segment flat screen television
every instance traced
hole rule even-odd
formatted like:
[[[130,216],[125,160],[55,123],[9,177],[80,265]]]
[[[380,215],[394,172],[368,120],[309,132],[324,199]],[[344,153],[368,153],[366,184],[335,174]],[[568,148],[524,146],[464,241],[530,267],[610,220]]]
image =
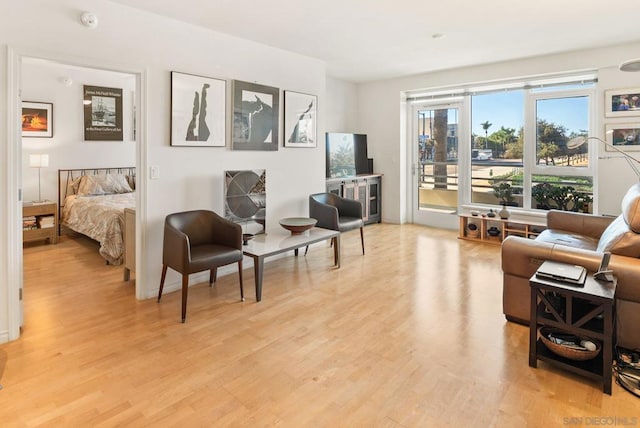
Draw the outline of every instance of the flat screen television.
[[[341,133],[326,133],[326,178],[332,178],[351,177],[360,174],[370,173],[367,149],[367,138],[366,134]]]

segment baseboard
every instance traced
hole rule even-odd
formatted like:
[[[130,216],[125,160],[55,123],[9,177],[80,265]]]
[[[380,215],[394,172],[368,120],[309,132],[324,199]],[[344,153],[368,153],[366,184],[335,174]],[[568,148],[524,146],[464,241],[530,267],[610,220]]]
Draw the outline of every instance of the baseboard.
[[[7,330],[3,331],[0,331],[0,343],[5,343],[9,341],[9,334]]]

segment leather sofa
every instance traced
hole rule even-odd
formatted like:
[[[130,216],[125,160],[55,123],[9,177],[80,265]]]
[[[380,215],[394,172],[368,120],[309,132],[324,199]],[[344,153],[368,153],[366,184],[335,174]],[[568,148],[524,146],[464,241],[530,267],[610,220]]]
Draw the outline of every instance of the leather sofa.
[[[512,236],[507,237],[502,244],[503,296],[503,311],[508,321],[529,324],[530,300],[529,279],[545,259],[584,266],[591,272],[597,271],[604,252],[609,250],[612,254],[609,267],[617,278],[616,299],[616,344],[629,349],[640,348],[640,183],[630,188],[623,199],[621,206],[621,213],[617,218],[570,212],[552,210],[547,213],[547,229],[534,239]]]

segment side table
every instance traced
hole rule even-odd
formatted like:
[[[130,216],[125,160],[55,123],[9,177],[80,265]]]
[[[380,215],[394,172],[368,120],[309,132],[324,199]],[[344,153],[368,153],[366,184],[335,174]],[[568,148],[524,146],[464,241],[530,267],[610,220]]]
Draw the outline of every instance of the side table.
[[[537,278],[535,274],[529,280],[531,292],[529,366],[536,368],[538,359],[578,374],[601,381],[604,393],[611,394],[612,386],[612,378],[614,299],[616,281],[608,282],[596,280],[590,272],[586,278],[584,286],[580,287],[555,281]],[[563,330],[570,334],[592,338],[601,342],[602,350],[594,359],[583,361],[576,361],[557,355],[549,350],[538,337],[538,328],[542,326],[550,326]],[[561,308],[554,307],[547,294],[552,292],[563,298],[564,302]]]

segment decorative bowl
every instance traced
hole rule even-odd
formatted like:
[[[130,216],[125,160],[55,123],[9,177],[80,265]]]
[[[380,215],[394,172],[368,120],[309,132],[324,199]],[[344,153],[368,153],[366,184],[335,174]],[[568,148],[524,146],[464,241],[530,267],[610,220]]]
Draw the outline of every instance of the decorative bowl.
[[[279,223],[284,229],[289,230],[293,234],[300,234],[314,227],[317,222],[316,219],[300,217],[293,217],[289,218],[280,219]]]

